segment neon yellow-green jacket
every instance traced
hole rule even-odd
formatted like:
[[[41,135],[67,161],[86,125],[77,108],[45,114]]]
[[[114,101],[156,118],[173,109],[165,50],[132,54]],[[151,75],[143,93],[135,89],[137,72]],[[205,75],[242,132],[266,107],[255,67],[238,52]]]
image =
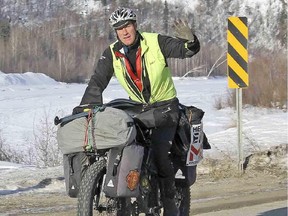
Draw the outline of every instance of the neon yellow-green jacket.
[[[154,33],[147,33],[143,32],[145,33],[141,33],[142,38],[140,41],[141,52],[142,66],[142,76],[141,83],[148,75],[150,83],[151,93],[150,99],[148,103],[152,104],[156,102],[164,101],[172,99],[176,97],[176,91],[173,82],[171,74],[164,57],[159,46],[158,39],[158,34]],[[116,57],[113,48],[115,43],[110,46],[113,58],[113,66],[115,75],[120,83],[126,91],[131,99],[139,102],[146,103],[141,90],[139,90],[129,75],[126,68],[124,59],[121,57]]]
[[[102,94],[114,73],[121,84],[127,92],[131,99],[145,104],[150,103],[165,101],[176,97],[176,92],[169,69],[168,70],[166,59],[169,58],[189,58],[196,54],[200,49],[200,44],[196,36],[194,41],[188,41],[184,39],[171,37],[153,33],[141,33],[137,32],[140,42],[141,49],[133,49],[136,53],[136,69],[132,70],[138,76],[133,78],[133,74],[127,65],[127,56],[130,56],[129,51],[124,57],[124,48],[120,41],[117,41],[111,45],[104,51],[97,64],[80,103],[82,105],[90,104],[99,105],[103,104]]]

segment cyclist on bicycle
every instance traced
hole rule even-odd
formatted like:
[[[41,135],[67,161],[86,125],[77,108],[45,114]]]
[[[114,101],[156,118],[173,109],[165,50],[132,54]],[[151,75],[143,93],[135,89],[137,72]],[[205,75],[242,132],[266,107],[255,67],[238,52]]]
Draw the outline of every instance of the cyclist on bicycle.
[[[170,70],[167,64],[167,58],[189,58],[196,54],[200,49],[200,45],[198,39],[190,30],[185,32],[187,38],[179,38],[167,36],[155,33],[141,32],[137,30],[136,14],[130,8],[119,8],[111,14],[109,21],[112,27],[115,30],[118,40],[109,46],[104,52],[98,61],[94,73],[91,78],[81,101],[80,105],[73,109],[73,114],[81,112],[86,108],[92,105],[102,105],[102,93],[107,86],[114,73],[119,82],[128,94],[131,100],[139,102],[143,104],[143,109],[141,115],[148,126],[152,128],[152,147],[160,181],[164,190],[162,192],[164,211],[164,216],[177,216],[179,213],[174,200],[175,194],[175,187],[173,166],[169,158],[169,153],[176,130],[178,122],[179,114],[178,101],[175,88]]]

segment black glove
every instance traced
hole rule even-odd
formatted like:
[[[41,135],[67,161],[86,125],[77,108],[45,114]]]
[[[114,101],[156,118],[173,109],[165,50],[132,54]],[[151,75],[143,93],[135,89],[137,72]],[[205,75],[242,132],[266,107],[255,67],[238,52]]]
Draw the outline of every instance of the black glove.
[[[200,48],[200,44],[196,36],[194,34],[194,40],[193,42],[189,41],[186,44],[187,48],[186,57],[191,57],[197,53],[198,51],[199,53]]]
[[[84,105],[82,105],[76,106],[74,109],[73,107],[72,115],[78,114],[79,113],[84,112],[85,109],[93,109],[94,107],[94,105],[88,104]]]

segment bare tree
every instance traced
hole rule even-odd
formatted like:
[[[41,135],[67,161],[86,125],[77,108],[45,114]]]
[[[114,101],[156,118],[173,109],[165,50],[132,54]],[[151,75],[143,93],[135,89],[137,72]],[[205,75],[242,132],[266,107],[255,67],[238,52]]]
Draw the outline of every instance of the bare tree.
[[[228,60],[226,58],[219,63],[218,63],[222,58],[226,56],[225,54],[227,53],[225,52],[220,55],[220,56],[215,62],[210,69],[208,73],[207,78],[209,77],[214,70],[215,69]]]
[[[58,147],[56,137],[56,128],[53,123],[49,120],[47,112],[45,112],[43,116],[34,127],[34,141],[33,145],[34,145],[37,163],[38,166],[57,166],[61,164],[62,160],[62,155]]]
[[[181,78],[183,78],[190,74],[191,73],[200,73],[204,71],[205,65],[201,65],[201,66],[194,68],[191,70],[190,70],[184,74]]]
[[[5,138],[3,137],[3,133],[1,129],[0,131],[0,159],[1,161],[5,161],[19,163],[23,163],[25,160],[23,155],[19,154],[14,150],[11,149],[6,142]]]

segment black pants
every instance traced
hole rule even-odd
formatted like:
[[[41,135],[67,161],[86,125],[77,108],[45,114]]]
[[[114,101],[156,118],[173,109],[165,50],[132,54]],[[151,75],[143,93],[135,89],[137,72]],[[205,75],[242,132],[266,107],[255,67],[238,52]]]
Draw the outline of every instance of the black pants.
[[[168,154],[172,145],[172,142],[174,138],[178,123],[179,117],[179,102],[177,98],[175,98],[168,101],[157,102],[145,108],[145,110],[135,117],[147,128],[151,128],[152,132],[151,139],[154,158],[155,163],[158,170],[158,173],[160,180],[165,188],[169,188],[173,193],[174,181],[174,171],[173,166]],[[173,194],[167,194],[164,190],[164,195],[168,197],[173,196]]]
[[[169,198],[173,198],[175,196],[174,175],[174,171],[173,166],[168,154],[172,145],[172,141],[174,137],[176,130],[177,125],[176,125],[172,127],[167,127],[157,128],[152,130],[152,147],[153,153],[156,166],[158,170],[158,175],[164,189],[164,196]],[[169,190],[165,190],[165,188],[167,189]]]

